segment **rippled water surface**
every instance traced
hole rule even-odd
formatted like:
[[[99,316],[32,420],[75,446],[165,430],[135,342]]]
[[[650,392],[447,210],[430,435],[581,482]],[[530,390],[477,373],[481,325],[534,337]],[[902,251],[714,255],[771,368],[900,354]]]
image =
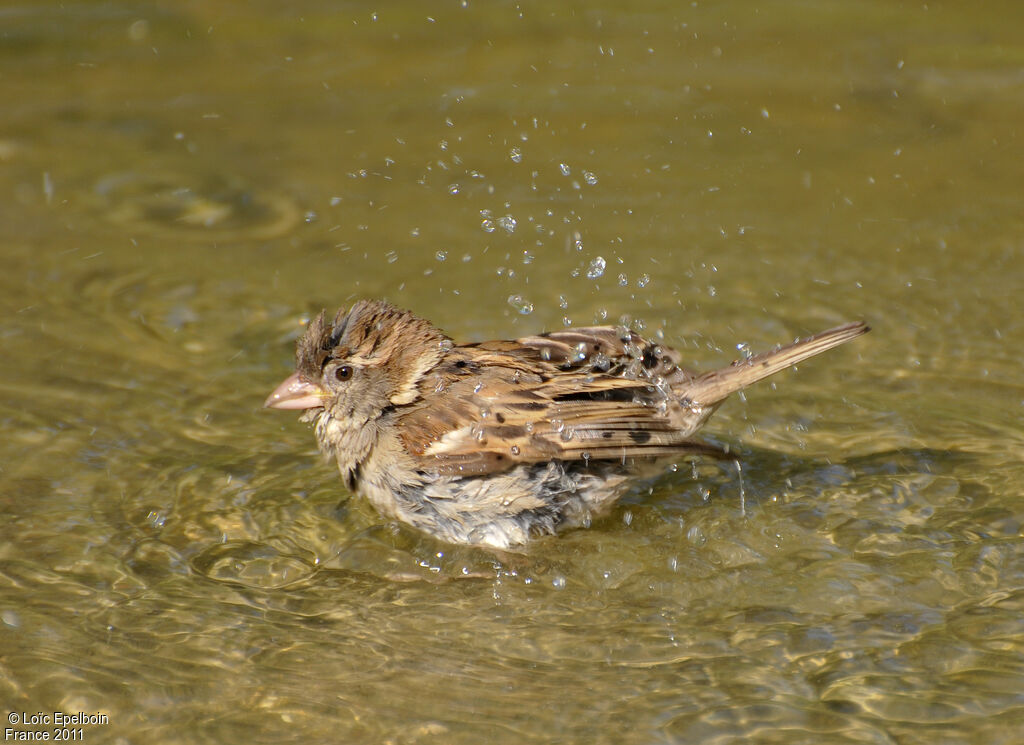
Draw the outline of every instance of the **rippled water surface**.
[[[37,712],[102,712],[107,722],[83,727],[84,742],[621,743],[1015,743],[1024,740],[1024,417],[1021,212],[1023,15],[1017,4],[798,3],[392,3],[381,7],[309,1],[294,3],[7,3],[1,8],[0,231],[0,704],[15,730],[48,729],[17,718]],[[430,318],[460,340],[513,336],[573,324],[633,322],[684,351],[688,364],[703,369],[846,320],[866,318],[874,332],[728,402],[709,424],[706,436],[739,452],[743,467],[688,461],[633,491],[608,518],[513,556],[448,546],[387,522],[348,494],[293,414],[261,410],[262,398],[290,370],[293,342],[311,312],[381,296]]]

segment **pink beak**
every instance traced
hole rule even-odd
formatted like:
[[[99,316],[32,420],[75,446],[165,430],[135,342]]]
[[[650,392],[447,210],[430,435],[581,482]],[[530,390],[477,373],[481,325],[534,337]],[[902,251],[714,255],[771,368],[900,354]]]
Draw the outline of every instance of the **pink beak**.
[[[323,405],[323,399],[327,394],[319,387],[302,379],[297,372],[287,378],[279,384],[265,401],[263,406],[271,408],[300,410],[319,407]]]

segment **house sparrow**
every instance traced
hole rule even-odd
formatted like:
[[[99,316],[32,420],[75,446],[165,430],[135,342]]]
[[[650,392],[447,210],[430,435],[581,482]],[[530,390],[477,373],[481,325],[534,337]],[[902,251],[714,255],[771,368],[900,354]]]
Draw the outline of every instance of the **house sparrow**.
[[[679,367],[680,353],[623,328],[599,327],[568,329],[509,341],[457,344],[426,320],[384,302],[362,300],[329,323],[323,313],[312,320],[298,342],[296,372],[282,382],[264,402],[268,408],[305,410],[301,420],[313,423],[320,449],[336,460],[346,487],[368,499],[379,512],[448,542],[506,548],[526,543],[533,537],[583,525],[610,508],[645,464],[667,457],[724,452],[690,439],[727,396],[765,377],[850,340],[870,330],[863,322],[850,323],[702,375]]]

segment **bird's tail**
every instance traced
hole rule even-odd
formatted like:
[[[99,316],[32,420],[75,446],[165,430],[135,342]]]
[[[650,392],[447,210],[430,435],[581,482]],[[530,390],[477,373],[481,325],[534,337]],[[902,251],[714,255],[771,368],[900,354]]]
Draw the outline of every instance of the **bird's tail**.
[[[828,330],[761,354],[733,362],[730,366],[709,372],[699,376],[685,386],[680,392],[682,396],[701,406],[712,406],[724,400],[727,396],[780,371],[849,341],[871,330],[864,322],[854,322]]]

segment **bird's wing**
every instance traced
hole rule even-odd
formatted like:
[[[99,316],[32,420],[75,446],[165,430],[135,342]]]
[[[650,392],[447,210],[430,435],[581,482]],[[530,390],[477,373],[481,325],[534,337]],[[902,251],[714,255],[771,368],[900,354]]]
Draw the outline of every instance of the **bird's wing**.
[[[678,407],[669,385],[683,375],[693,377],[676,367],[671,352],[646,342],[639,336],[607,327],[595,327],[526,338],[511,342],[494,342],[456,347],[432,375],[427,375],[421,386],[421,399],[400,413],[402,438],[407,450],[429,470],[458,475],[477,475],[502,471],[516,464],[560,460],[621,460],[696,453],[721,454],[718,449],[689,439],[693,432],[679,427]]]

